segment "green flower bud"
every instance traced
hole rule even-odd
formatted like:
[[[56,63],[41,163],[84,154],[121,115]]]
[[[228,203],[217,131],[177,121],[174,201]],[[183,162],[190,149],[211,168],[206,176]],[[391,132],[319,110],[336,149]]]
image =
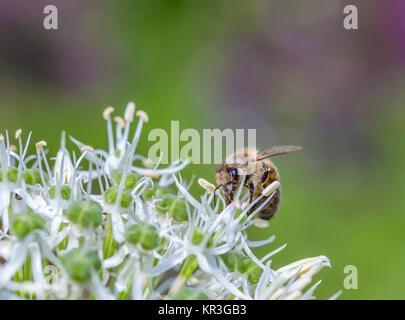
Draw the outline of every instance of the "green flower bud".
[[[200,228],[195,228],[195,229],[192,236],[192,244],[197,246],[197,245],[201,244],[206,236]],[[207,240],[206,247],[208,247],[209,248],[213,246],[213,238],[211,237]]]
[[[40,171],[38,168],[34,168],[30,169],[27,169],[22,172],[22,176],[26,184],[30,185],[34,185],[38,184],[42,185],[42,181]],[[49,182],[47,181],[49,180],[47,175],[44,171],[43,174],[45,182]]]
[[[176,200],[177,197],[175,195],[171,194],[164,194],[166,195],[162,195],[162,196],[156,204],[156,208],[158,212],[163,214],[168,212],[171,206]]]
[[[7,180],[14,183],[17,182],[18,175],[18,171],[17,168],[13,167],[10,167],[6,169],[6,172]],[[3,171],[0,167],[0,182],[2,182],[3,178]]]
[[[128,172],[125,180],[124,187],[131,190],[134,189],[134,188],[139,180],[140,180],[140,176],[137,174],[132,172]],[[121,182],[123,171],[121,170],[115,170],[112,174],[112,179],[116,186],[119,186]]]
[[[104,198],[107,204],[113,204],[116,202],[119,190],[118,187],[111,187],[111,188],[107,190],[104,194]],[[120,203],[122,208],[128,208],[130,205],[132,201],[132,197],[131,193],[127,190],[122,190],[121,195],[121,199]]]
[[[146,201],[149,201],[153,199],[153,198],[157,199],[162,197],[164,195],[168,194],[172,194],[175,192],[170,188],[166,187],[154,186],[154,187],[146,189],[143,193],[143,196]]]
[[[238,259],[237,266],[238,271],[241,273],[245,273],[251,265],[254,265],[254,263],[249,257],[241,255]]]
[[[255,264],[251,264],[248,268],[247,271],[247,275],[248,281],[252,284],[257,284],[260,279],[261,276],[263,271],[260,267]]]
[[[43,229],[45,224],[45,222],[43,218],[37,214],[30,212],[29,213],[25,213],[15,214],[13,218],[12,225],[12,229],[15,234],[21,239],[25,237],[29,234],[36,229]]]
[[[89,251],[85,251],[82,249],[77,248],[71,250],[63,256],[62,256],[61,260],[64,267],[67,272],[72,279],[78,282],[85,282],[90,279],[92,270],[98,270],[101,268],[101,264],[100,260],[95,252]]]
[[[188,217],[186,205],[184,199],[178,197],[172,194],[166,194],[161,197],[161,201],[159,201],[156,205],[157,211],[161,213],[166,213],[175,220],[179,222],[186,221],[188,220]]]
[[[145,223],[137,224],[132,225],[127,229],[126,234],[126,241],[134,245],[139,243],[144,250],[150,250],[154,249],[160,245],[160,239],[158,234],[158,230],[153,226]]]
[[[102,209],[100,205],[96,202],[89,200],[79,200],[74,202],[64,211],[64,215],[73,223],[78,224],[85,228],[90,229],[98,227],[102,221]]]
[[[233,252],[229,252],[221,256],[225,264],[229,270],[231,272],[235,271],[238,263],[239,257],[239,255]]]
[[[184,221],[188,221],[188,216],[186,206],[184,199],[181,199],[177,198],[175,202],[173,204],[171,208],[168,213],[169,213],[169,216],[172,216],[176,221],[180,222]]]
[[[71,191],[70,187],[66,185],[62,185],[61,187],[60,185],[60,194],[63,200],[69,200],[71,196]],[[52,199],[56,198],[55,197],[57,187],[56,186],[52,186],[49,190],[49,194],[51,198]]]
[[[185,287],[175,296],[175,300],[209,300],[208,296],[196,289]]]

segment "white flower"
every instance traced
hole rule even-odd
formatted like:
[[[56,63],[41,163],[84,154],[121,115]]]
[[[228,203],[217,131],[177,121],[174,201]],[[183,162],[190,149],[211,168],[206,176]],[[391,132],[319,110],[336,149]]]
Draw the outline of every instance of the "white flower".
[[[189,162],[179,162],[163,167],[136,153],[143,126],[149,119],[144,111],[136,110],[135,104],[130,102],[123,117],[111,117],[114,107],[104,109],[103,116],[107,123],[108,150],[95,149],[71,137],[71,141],[79,148],[80,153],[68,151],[64,132],[55,158],[47,158],[46,141],[37,142],[35,155],[26,155],[31,135],[22,143],[22,130],[17,130],[15,137],[18,141],[18,152],[10,143],[8,134],[0,135],[0,216],[2,220],[0,231],[0,299],[17,299],[29,297],[39,299],[86,299],[90,294],[97,299],[169,299],[206,297],[212,299],[311,299],[318,282],[311,286],[313,275],[330,263],[325,256],[299,260],[277,270],[271,268],[271,258],[286,246],[276,248],[262,258],[256,257],[252,249],[274,242],[274,236],[258,241],[249,241],[246,231],[252,225],[267,227],[268,223],[256,218],[257,213],[271,200],[278,185],[272,185],[250,205],[247,201],[249,196],[239,189],[233,202],[227,206],[224,198],[217,192],[218,200],[214,205],[214,185],[204,179],[197,181],[206,190],[199,200],[189,192],[190,183],[186,184],[179,173]],[[248,215],[249,210],[265,197],[263,203],[252,213]],[[134,135],[130,138],[130,127],[137,117]]]

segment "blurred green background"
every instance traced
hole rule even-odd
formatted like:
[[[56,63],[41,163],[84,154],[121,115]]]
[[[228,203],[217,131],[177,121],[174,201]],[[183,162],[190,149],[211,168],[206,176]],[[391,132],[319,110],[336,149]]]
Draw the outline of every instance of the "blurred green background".
[[[147,132],[154,128],[170,129],[170,120],[180,120],[180,128],[256,128],[258,147],[280,144],[297,144],[305,147],[300,153],[273,159],[280,171],[283,190],[281,207],[267,230],[252,228],[249,239],[262,239],[275,233],[276,242],[256,252],[260,256],[288,242],[288,247],[274,257],[273,268],[299,259],[324,254],[330,258],[333,269],[325,269],[316,277],[323,280],[316,292],[317,298],[326,298],[343,289],[342,299],[404,299],[405,239],[403,232],[405,220],[405,174],[404,170],[405,104],[405,2],[401,0],[377,1],[257,1],[230,0],[220,1],[171,0],[167,1],[66,1],[49,1],[3,0],[0,4],[0,130],[33,130],[33,140],[46,139],[52,154],[57,150],[61,130],[95,147],[107,147],[105,125],[101,116],[102,110],[110,104],[122,113],[128,101],[133,101],[149,114],[151,121],[146,125],[139,151],[146,155],[148,150]],[[59,11],[59,31],[47,31],[42,27],[43,7],[48,4],[56,4]],[[346,31],[343,27],[343,6],[354,3],[359,8],[359,30]],[[214,183],[214,165],[191,165],[185,172],[186,178],[203,177]],[[358,290],[345,290],[343,285],[345,265],[358,267]],[[197,184],[192,190],[197,197],[201,191]]]

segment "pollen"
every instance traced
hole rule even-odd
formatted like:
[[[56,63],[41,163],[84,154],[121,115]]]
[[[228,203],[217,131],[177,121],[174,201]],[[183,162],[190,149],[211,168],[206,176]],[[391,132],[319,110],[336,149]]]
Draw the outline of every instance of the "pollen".
[[[145,177],[156,178],[156,179],[160,177],[161,176],[157,173],[147,173],[149,174],[144,174]]]
[[[133,120],[135,109],[135,103],[133,102],[129,102],[125,110],[124,117],[125,121],[130,122],[134,121]]]
[[[140,110],[136,112],[136,115],[142,118],[145,123],[147,123],[149,121],[149,117],[146,112],[142,111],[144,110]]]
[[[107,107],[103,112],[103,117],[106,121],[107,120],[109,119],[112,112],[114,112],[114,108],[111,106]]]
[[[94,152],[94,148],[88,145],[84,145],[79,149],[83,152],[87,151]]]
[[[151,168],[153,168],[153,164],[151,160],[147,158],[142,161],[142,162],[145,168],[153,169]]]
[[[206,180],[202,178],[199,178],[198,181],[199,185],[203,188],[205,189],[210,193],[211,193],[215,190],[215,186]]]
[[[125,122],[123,118],[119,116],[115,116],[117,117],[114,117],[114,121],[117,123],[122,127],[120,128],[124,128],[125,126]]]
[[[266,197],[270,196],[280,185],[281,184],[277,181],[273,181],[272,183],[263,190],[262,195]]]
[[[266,220],[260,218],[256,218],[254,221],[254,225],[258,228],[266,228],[269,226],[269,222],[270,221]]]
[[[42,140],[36,143],[36,151],[38,155],[41,154],[42,148],[47,146],[47,142],[43,140]]]
[[[19,139],[21,137],[22,133],[22,129],[20,128],[21,129],[17,129],[15,133],[15,139]]]

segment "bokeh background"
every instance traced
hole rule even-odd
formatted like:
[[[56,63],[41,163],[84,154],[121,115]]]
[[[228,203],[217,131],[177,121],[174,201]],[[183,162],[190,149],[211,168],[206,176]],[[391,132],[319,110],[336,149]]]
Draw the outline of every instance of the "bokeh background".
[[[287,247],[275,256],[273,264],[276,268],[300,258],[325,254],[331,259],[332,268],[323,270],[316,278],[324,280],[316,291],[317,298],[327,298],[342,289],[342,299],[405,299],[405,275],[405,197],[404,144],[405,132],[405,2],[401,0],[349,1],[293,0],[289,1],[251,0],[200,1],[172,0],[168,1],[2,0],[0,4],[0,131],[22,128],[25,133],[32,129],[34,141],[45,138],[52,153],[57,150],[61,130],[95,147],[106,147],[105,125],[100,114],[106,106],[113,105],[117,111],[123,111],[127,101],[135,101],[138,107],[147,111],[151,119],[144,131],[140,151],[146,154],[148,149],[147,132],[154,128],[170,128],[170,120],[180,120],[180,128],[257,128],[258,147],[280,144],[304,145],[304,151],[275,159],[281,173],[283,192],[281,208],[267,230],[252,228],[249,237],[257,240],[274,234],[278,237],[274,243],[256,252],[259,256],[288,242]],[[43,7],[53,3],[59,8],[59,31],[46,31],[43,27]],[[359,30],[346,31],[343,27],[343,6],[354,3],[359,8]],[[214,165],[192,165],[186,170],[185,178],[203,177],[213,182]],[[343,285],[345,265],[355,265],[358,269],[358,290],[345,290]],[[201,191],[197,184],[192,190],[197,197]]]

